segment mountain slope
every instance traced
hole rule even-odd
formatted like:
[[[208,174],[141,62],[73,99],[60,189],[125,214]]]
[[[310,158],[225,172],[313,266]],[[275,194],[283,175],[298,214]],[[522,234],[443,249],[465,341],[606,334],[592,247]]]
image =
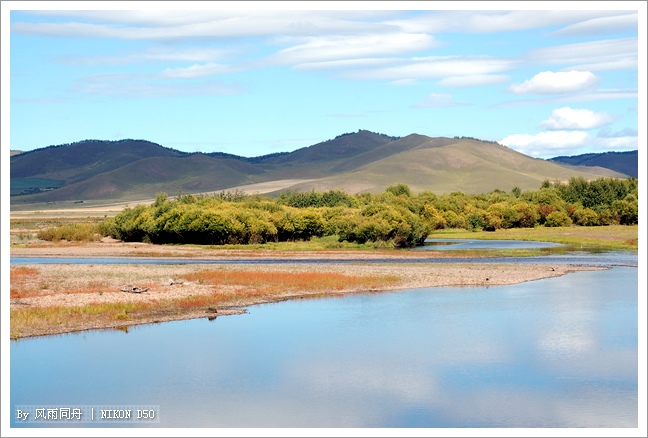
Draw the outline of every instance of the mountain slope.
[[[550,159],[551,161],[578,166],[597,166],[610,169],[626,175],[638,178],[638,151],[594,153],[571,156],[561,156]]]
[[[152,196],[161,191],[176,195],[179,191],[194,193],[204,191],[219,190],[238,185],[253,183],[263,179],[264,171],[256,166],[239,160],[226,158],[213,158],[203,154],[194,154],[182,157],[153,157],[143,159],[111,171],[102,173],[88,179],[49,192],[20,197],[20,202],[46,202],[70,200],[129,199]]]
[[[373,151],[377,148],[393,141],[389,137],[364,130],[360,130],[356,133],[344,134],[333,139],[304,148],[299,149],[289,154],[267,159],[259,163],[266,169],[289,169],[301,176],[306,176],[304,172],[311,176],[323,176],[333,171],[336,166],[356,156]]]
[[[323,178],[289,187],[293,190],[323,190],[340,189],[351,193],[366,192],[382,192],[386,187],[399,183],[407,184],[415,192],[427,190],[440,194],[459,190],[469,194],[483,193],[497,188],[508,191],[517,186],[524,190],[536,190],[544,180],[567,180],[572,176],[582,176],[587,179],[596,179],[601,175],[566,168],[555,163],[529,157],[499,144],[488,143],[464,139],[456,140],[446,139],[444,146],[414,148],[388,157],[361,167],[352,172]],[[607,176],[621,177],[622,175],[609,170]]]
[[[469,193],[482,193],[496,189],[509,190],[516,186],[524,190],[536,190],[544,180],[567,180],[572,176],[595,179],[601,176],[625,177],[614,171],[597,167],[577,167],[529,157],[499,144],[466,138],[435,138],[414,134],[401,138],[395,138],[366,131],[359,131],[289,153],[272,154],[254,158],[247,158],[224,153],[190,154],[168,149],[150,142],[129,140],[117,142],[83,142],[30,152],[11,158],[12,193],[11,204],[24,203],[93,200],[132,200],[153,198],[158,191],[175,195],[180,191],[192,193],[218,191],[238,186],[284,180],[301,180],[290,188],[300,190],[323,190],[340,189],[350,193],[383,191],[386,187],[399,183],[408,184],[414,192],[426,190],[441,194],[459,190]]]
[[[149,157],[180,157],[188,154],[167,148],[148,141],[127,139],[113,142],[109,141],[89,140],[67,145],[52,146],[22,153],[11,157],[10,165],[11,179],[38,178],[57,180],[61,180],[68,184],[88,179],[98,174],[120,168],[130,163]]]

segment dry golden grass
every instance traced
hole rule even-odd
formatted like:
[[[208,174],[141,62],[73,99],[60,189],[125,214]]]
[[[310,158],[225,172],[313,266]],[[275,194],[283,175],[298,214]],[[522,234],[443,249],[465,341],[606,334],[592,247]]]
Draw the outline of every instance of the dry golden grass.
[[[311,294],[327,294],[333,292],[381,288],[396,284],[402,279],[394,275],[348,275],[335,273],[309,272],[257,272],[253,271],[217,269],[190,273],[182,277],[186,280],[208,286],[210,292],[170,299],[152,299],[136,302],[101,303],[95,302],[77,306],[46,306],[18,308],[11,311],[11,338],[113,326],[180,318],[188,313],[205,312],[210,308],[219,310],[265,302],[278,301],[293,297]],[[31,268],[13,268],[12,273],[12,298],[26,298],[57,294],[50,289],[43,290],[39,282],[38,271]],[[102,280],[87,280],[82,287],[47,286],[59,290],[58,294],[93,294],[102,293]],[[33,282],[28,284],[19,280],[27,278]],[[143,283],[139,287],[154,286]],[[54,280],[49,276],[48,281]]]
[[[243,286],[249,288],[261,288],[270,293],[284,291],[333,291],[359,287],[374,288],[380,285],[391,284],[399,280],[397,276],[383,276],[379,277],[369,276],[353,276],[336,273],[302,272],[235,272],[223,270],[214,270],[190,274],[186,276],[187,280],[211,284],[217,286]]]

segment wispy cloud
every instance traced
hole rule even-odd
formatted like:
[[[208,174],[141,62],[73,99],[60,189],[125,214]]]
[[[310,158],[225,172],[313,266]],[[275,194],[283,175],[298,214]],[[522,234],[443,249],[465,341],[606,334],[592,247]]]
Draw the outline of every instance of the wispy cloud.
[[[344,36],[311,38],[308,42],[283,49],[268,58],[266,62],[292,65],[363,58],[372,58],[398,55],[426,50],[435,47],[439,47],[444,44],[435,41],[434,37],[426,34],[416,34],[393,33],[363,36]]]
[[[487,56],[447,56],[443,57],[427,57],[395,60],[391,65],[376,66],[364,69],[349,69],[336,75],[343,78],[362,80],[386,80],[390,81],[408,79],[438,79],[464,75],[469,72],[474,75],[484,75],[506,71],[517,65],[517,61],[507,58],[499,58]]]
[[[638,138],[634,136],[612,137],[614,138],[596,137],[591,135],[583,131],[553,131],[549,132],[542,132],[535,135],[520,134],[511,135],[498,142],[504,145],[530,156],[537,157],[545,157],[569,154],[570,155],[579,153],[586,148],[591,147],[601,150],[637,149],[638,145]]]
[[[602,138],[597,137],[594,142],[593,146],[599,149],[608,150],[634,150],[638,149],[638,136],[624,136],[626,137]]]
[[[42,104],[59,103],[63,103],[67,101],[63,99],[11,99],[12,104],[16,103],[21,104]]]
[[[552,33],[549,35],[556,36],[594,36],[611,33],[627,31],[637,31],[638,27],[638,13],[629,13],[631,14],[594,18],[581,22],[573,24]]]
[[[616,132],[611,131],[609,127],[600,130],[596,137],[602,138],[606,138],[629,137],[638,137],[638,130],[633,128],[625,128],[620,131]]]
[[[105,95],[144,99],[189,96],[226,95],[240,94],[246,91],[242,86],[226,84],[218,81],[208,81],[196,83],[167,83],[153,82],[140,80],[125,82],[96,82],[77,85],[76,91],[81,93]]]
[[[208,77],[223,74],[235,72],[240,70],[240,68],[233,67],[229,65],[210,63],[201,65],[197,64],[184,68],[166,68],[159,76],[161,79],[192,79]]]
[[[573,44],[528,50],[524,57],[530,64],[570,65],[562,70],[608,71],[630,69],[636,69],[638,61],[638,38],[624,38],[613,40],[604,40]]]
[[[573,109],[569,107],[554,109],[550,117],[539,124],[540,128],[551,130],[585,130],[598,128],[611,123],[615,120],[615,117],[603,112],[595,112],[585,109]]]
[[[421,102],[411,106],[413,108],[440,108],[444,107],[465,106],[470,105],[468,104],[455,102],[453,98],[450,94],[439,94],[431,93]]]
[[[636,99],[638,96],[638,91],[635,89],[597,89],[599,90],[588,91],[576,94],[570,94],[566,96],[555,96],[532,99],[513,100],[492,105],[491,108],[507,108],[534,105],[560,104],[563,103],[588,102],[604,100],[629,99]]]
[[[230,48],[197,47],[181,48],[162,46],[164,47],[151,47],[144,50],[134,51],[119,55],[69,55],[59,56],[55,58],[55,62],[59,64],[70,65],[123,65],[136,63],[153,62],[215,62],[230,58],[234,53],[238,53],[241,49]]]
[[[364,114],[331,114],[330,117],[341,118],[364,118],[367,116]]]
[[[521,134],[516,134],[508,136],[498,142],[527,155],[537,157],[551,155],[557,155],[569,153],[573,153],[593,143],[594,139],[592,136],[582,131],[554,131],[550,132],[542,132],[535,135]]]
[[[182,40],[212,38],[234,38],[265,37],[279,35],[309,36],[331,34],[345,34],[350,35],[392,33],[401,31],[397,26],[374,21],[375,14],[355,12],[346,15],[336,11],[171,11],[89,11],[85,12],[57,11],[56,16],[99,19],[103,24],[76,22],[42,23],[14,22],[11,27],[12,32],[29,35],[54,36],[77,38],[110,38],[128,40]]]
[[[454,76],[443,79],[436,84],[447,87],[461,88],[494,85],[504,83],[510,81],[510,76],[506,75],[467,75],[463,76]]]
[[[549,26],[570,25],[601,17],[620,15],[626,15],[628,11],[600,11],[574,10],[570,11],[560,10],[520,10],[516,11],[445,11],[427,12],[412,18],[389,21],[387,23],[395,25],[409,32],[428,32],[432,33],[447,32],[484,33],[506,32],[540,28]]]
[[[506,90],[516,94],[562,94],[579,92],[590,89],[596,86],[601,79],[590,72],[573,71],[567,72],[556,72],[546,71],[538,74],[521,84],[514,83]]]

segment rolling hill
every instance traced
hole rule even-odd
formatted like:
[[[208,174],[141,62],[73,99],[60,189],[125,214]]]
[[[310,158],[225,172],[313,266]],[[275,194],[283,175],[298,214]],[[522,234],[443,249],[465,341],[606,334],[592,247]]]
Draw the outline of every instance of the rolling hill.
[[[339,189],[352,193],[367,191],[372,192],[380,192],[396,182],[407,184],[415,192],[426,190],[438,193],[448,193],[454,191],[462,191],[468,194],[483,193],[497,188],[508,191],[517,186],[524,190],[536,190],[544,180],[567,180],[572,176],[593,179],[603,176],[620,177],[619,173],[607,169],[597,168],[567,168],[545,160],[532,158],[501,145],[466,139],[431,138],[423,136],[409,136],[393,143],[406,141],[408,147],[376,161],[361,166],[350,172],[314,180],[289,187],[292,190],[324,190]]]
[[[168,148],[143,140],[127,140],[113,141],[86,140],[72,144],[53,146],[26,152],[18,155],[11,156],[10,161],[11,181],[39,178],[49,180],[60,181],[65,185],[74,183],[88,179],[96,175],[113,170],[142,159],[152,157],[181,157],[189,154]]]
[[[592,153],[573,156],[561,156],[552,158],[551,161],[576,166],[597,166],[610,169],[626,175],[638,178],[638,150],[633,151],[621,152]]]
[[[340,189],[350,193],[383,191],[389,184],[406,183],[416,192],[426,190],[441,194],[459,190],[469,193],[481,193],[496,189],[509,190],[518,185],[523,190],[537,189],[544,180],[566,180],[573,176],[595,179],[601,176],[624,177],[620,173],[598,167],[575,167],[529,157],[499,144],[466,138],[433,138],[417,134],[399,138],[361,130],[288,153],[281,153],[249,158],[223,153],[189,154],[141,140],[123,140],[115,142],[88,141],[40,149],[11,157],[11,162],[12,204],[91,200],[131,200],[151,198],[161,191],[174,195],[181,191],[191,193],[217,191],[244,185],[286,180],[284,187],[296,190],[319,190]]]

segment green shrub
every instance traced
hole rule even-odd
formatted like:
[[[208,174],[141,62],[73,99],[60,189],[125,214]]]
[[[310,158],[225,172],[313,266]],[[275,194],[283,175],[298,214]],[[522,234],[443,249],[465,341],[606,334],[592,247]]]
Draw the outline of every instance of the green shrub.
[[[625,200],[615,200],[612,205],[612,214],[618,218],[619,223],[625,225],[634,224],[638,223],[638,205],[636,202],[632,202]]]
[[[380,247],[409,247],[419,244],[434,230],[448,228],[480,229],[492,231],[502,228],[569,225],[573,222],[585,226],[604,225],[613,223],[634,224],[638,222],[638,184],[636,180],[603,179],[589,182],[581,178],[572,178],[568,184],[545,182],[538,191],[521,192],[517,190],[509,192],[497,190],[481,195],[467,195],[459,191],[439,196],[427,191],[414,196],[408,186],[401,184],[391,186],[383,193],[350,195],[338,190],[282,193],[278,199],[239,192],[223,192],[216,196],[180,194],[172,202],[165,193],[159,193],[152,205],[125,209],[112,219],[107,219],[96,227],[96,232],[126,241],[149,241],[155,243],[197,243],[201,244],[258,243],[292,240],[305,240],[325,236],[336,236],[339,241],[355,242]],[[53,239],[63,239],[62,230],[53,229],[41,235]]]
[[[586,226],[595,226],[600,225],[599,217],[596,212],[589,208],[585,208],[583,209],[578,209],[573,213],[574,220],[577,225]]]
[[[555,211],[547,215],[546,220],[544,225],[548,227],[559,227],[568,226],[572,224],[572,220],[565,212],[561,211]]]

